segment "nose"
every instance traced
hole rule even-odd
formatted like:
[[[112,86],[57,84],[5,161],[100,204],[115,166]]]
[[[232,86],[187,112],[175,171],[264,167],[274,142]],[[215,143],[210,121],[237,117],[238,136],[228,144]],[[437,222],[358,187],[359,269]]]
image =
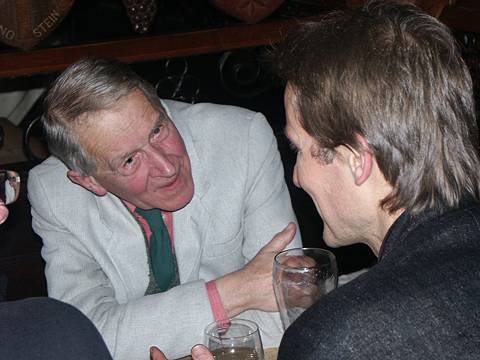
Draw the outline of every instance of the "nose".
[[[298,179],[298,175],[297,164],[295,164],[293,171],[293,182],[296,187],[300,188],[300,185]]]
[[[173,177],[176,173],[176,169],[174,164],[166,153],[158,149],[151,149],[147,154],[149,160],[150,170],[150,176],[155,177]]]

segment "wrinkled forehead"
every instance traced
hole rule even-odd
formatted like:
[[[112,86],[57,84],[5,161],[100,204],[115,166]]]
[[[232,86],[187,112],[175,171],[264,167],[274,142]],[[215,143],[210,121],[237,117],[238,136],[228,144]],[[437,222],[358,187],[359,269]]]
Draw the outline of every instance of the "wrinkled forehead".
[[[85,151],[96,160],[107,161],[121,153],[140,147],[147,141],[150,133],[157,124],[162,123],[169,122],[170,120],[164,109],[151,103],[141,91],[137,90],[121,98],[112,106],[106,109],[89,113],[79,124],[75,130],[79,138],[80,143]]]

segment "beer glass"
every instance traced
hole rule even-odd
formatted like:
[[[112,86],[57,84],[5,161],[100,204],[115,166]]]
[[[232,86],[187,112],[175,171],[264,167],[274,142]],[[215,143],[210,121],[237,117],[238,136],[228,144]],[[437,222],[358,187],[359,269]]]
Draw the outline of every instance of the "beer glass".
[[[205,330],[205,344],[213,354],[216,360],[264,360],[264,353],[258,326],[255,322],[249,320],[239,319],[231,319],[229,320],[217,321],[208,325]]]
[[[279,309],[282,322],[285,329],[294,321],[309,307],[321,297],[336,288],[338,283],[337,265],[334,254],[330,251],[318,248],[293,248],[281,252],[276,255],[274,259],[273,270],[273,282],[275,295]]]

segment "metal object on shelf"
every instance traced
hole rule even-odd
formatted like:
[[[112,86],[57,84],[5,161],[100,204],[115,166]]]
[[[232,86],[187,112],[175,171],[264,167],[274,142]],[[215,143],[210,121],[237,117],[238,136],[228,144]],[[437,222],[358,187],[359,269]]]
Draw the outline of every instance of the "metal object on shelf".
[[[188,102],[192,104],[198,100],[200,93],[200,79],[194,76],[189,74],[188,75],[189,67],[188,59],[184,58],[178,58],[174,59],[170,59],[165,62],[164,68],[166,76],[159,79],[155,86],[157,93],[160,98],[170,99]]]
[[[40,134],[40,140],[43,140],[43,128],[41,124],[41,116],[38,116],[31,121],[26,127],[23,131],[22,136],[22,144],[24,152],[28,160],[34,163],[38,163],[44,160],[48,154],[43,153],[43,150],[41,155],[36,150],[34,146],[32,146],[34,142],[33,137],[34,133]],[[38,146],[38,138],[37,141],[37,148]],[[46,148],[46,144],[44,147]]]
[[[253,49],[247,49],[235,51],[226,51],[221,57],[218,64],[218,69],[222,86],[232,95],[238,98],[249,98],[257,96],[268,90],[272,85],[272,80],[263,68],[257,52]]]

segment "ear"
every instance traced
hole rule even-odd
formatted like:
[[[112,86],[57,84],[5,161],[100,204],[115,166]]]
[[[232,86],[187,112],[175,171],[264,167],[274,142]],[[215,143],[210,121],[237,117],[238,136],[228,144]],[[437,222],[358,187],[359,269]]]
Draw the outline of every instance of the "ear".
[[[360,149],[358,150],[354,149],[351,151],[351,155],[349,159],[349,163],[352,174],[354,177],[355,184],[358,186],[362,185],[370,176],[372,171],[372,167],[374,159],[368,143],[365,138],[361,135],[357,135],[357,140],[360,145]]]
[[[79,185],[90,191],[98,196],[103,196],[107,194],[107,190],[95,180],[95,178],[91,176],[85,175],[73,170],[69,170],[67,173],[67,177],[74,183]]]

